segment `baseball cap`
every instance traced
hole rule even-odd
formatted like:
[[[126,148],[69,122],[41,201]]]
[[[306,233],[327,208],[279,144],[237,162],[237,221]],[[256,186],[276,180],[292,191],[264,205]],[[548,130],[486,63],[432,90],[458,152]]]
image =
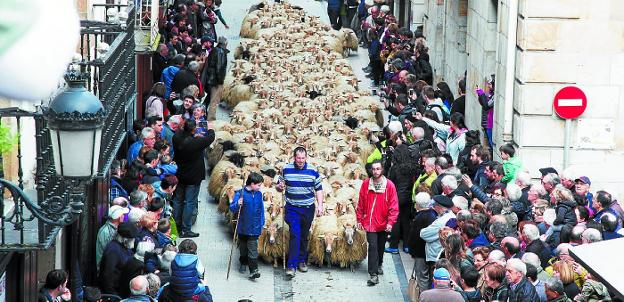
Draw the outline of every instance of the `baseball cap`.
[[[125,207],[122,207],[118,205],[114,205],[110,207],[108,211],[108,216],[109,218],[114,220],[117,219],[123,215],[128,213],[129,211],[129,209]]]
[[[447,269],[443,268],[439,268],[435,270],[434,269],[433,277],[434,279],[439,280],[450,280],[450,274]]]
[[[117,233],[123,237],[126,238],[135,238],[139,236],[139,231],[135,224],[130,222],[123,222],[118,226]]]
[[[584,183],[585,184],[591,185],[591,183],[590,179],[586,176],[580,176],[579,178],[575,179],[575,182],[580,181]]]
[[[446,208],[450,208],[453,207],[453,203],[451,199],[446,196],[442,195],[434,195],[432,199],[434,200],[435,204]]]

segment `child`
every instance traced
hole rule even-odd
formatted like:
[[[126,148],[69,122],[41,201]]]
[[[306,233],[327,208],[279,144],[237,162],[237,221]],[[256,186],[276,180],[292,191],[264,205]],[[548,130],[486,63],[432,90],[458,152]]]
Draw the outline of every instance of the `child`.
[[[236,214],[240,209],[240,213],[237,230],[239,239],[240,259],[240,272],[244,273],[248,264],[250,273],[249,278],[253,280],[260,277],[257,261],[258,255],[257,246],[258,248],[258,238],[261,232],[265,222],[264,213],[264,205],[261,191],[259,191],[263,182],[263,178],[259,173],[252,172],[247,179],[244,188],[236,192],[233,198],[230,202],[230,210]]]
[[[501,180],[501,182],[506,184],[509,183],[514,183],[516,178],[517,173],[522,170],[522,164],[519,158],[514,156],[515,154],[515,149],[512,144],[508,143],[503,145],[499,148],[501,158],[503,161],[503,169],[505,174]]]
[[[171,235],[171,226],[170,222],[168,218],[163,218],[159,220],[157,230],[157,235],[158,245],[163,247],[169,245],[175,245],[175,242],[172,240]]]

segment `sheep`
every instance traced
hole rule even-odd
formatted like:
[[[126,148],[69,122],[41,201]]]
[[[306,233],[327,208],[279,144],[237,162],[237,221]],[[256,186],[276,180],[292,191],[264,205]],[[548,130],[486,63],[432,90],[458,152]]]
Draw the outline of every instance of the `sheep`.
[[[336,245],[336,241],[342,239],[339,237],[340,229],[338,226],[338,221],[336,215],[324,215],[326,216],[317,217],[314,221],[310,238],[309,243],[310,254],[309,255],[310,261],[320,266],[324,265],[326,259],[329,267],[331,267],[331,255]]]
[[[365,259],[367,255],[367,243],[365,231],[357,229],[357,222],[355,214],[346,214],[341,216],[337,220],[338,224],[341,229],[343,240],[337,241],[335,252],[331,254],[333,263],[338,263],[341,268],[348,267],[353,272],[356,264],[359,263]]]
[[[268,263],[272,263],[274,267],[277,267],[278,260],[287,255],[288,251],[288,243],[290,239],[290,234],[288,224],[286,224],[281,216],[278,216],[274,218],[265,219],[265,225],[258,239],[258,253],[261,258]]]
[[[226,86],[228,89],[227,94],[222,95],[222,99],[229,108],[234,108],[239,103],[243,101],[247,101],[252,99],[253,93],[252,89],[249,85],[232,83],[232,85],[224,85],[224,91]]]
[[[218,209],[217,207],[218,212],[223,213],[227,213],[229,210],[229,203],[233,198],[235,192],[243,187],[243,179],[239,178],[233,178],[229,179],[222,189],[221,192],[221,196],[219,196],[218,205]]]
[[[215,198],[220,198],[222,189],[225,185],[229,179],[236,177],[237,173],[239,173],[240,168],[239,168],[231,162],[226,160],[220,160],[213,168],[210,177],[208,185],[208,191],[211,196]]]

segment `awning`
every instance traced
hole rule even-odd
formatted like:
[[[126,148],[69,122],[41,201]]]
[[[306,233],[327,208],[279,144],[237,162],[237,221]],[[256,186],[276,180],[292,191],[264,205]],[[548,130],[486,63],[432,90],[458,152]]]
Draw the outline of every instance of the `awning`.
[[[591,275],[608,287],[609,291],[620,299],[624,299],[624,262],[621,257],[624,250],[624,238],[610,240],[597,242],[596,243],[579,245],[574,247],[569,250],[570,255],[580,264],[589,271]]]

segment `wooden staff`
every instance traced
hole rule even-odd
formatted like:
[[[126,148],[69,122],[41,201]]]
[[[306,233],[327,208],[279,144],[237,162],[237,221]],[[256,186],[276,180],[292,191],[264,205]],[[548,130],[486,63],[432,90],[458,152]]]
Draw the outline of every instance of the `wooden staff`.
[[[237,231],[239,223],[240,215],[242,211],[242,202],[241,204],[238,213],[237,212],[236,225],[234,231],[233,240],[231,246],[226,277],[226,282],[229,278],[229,275],[231,267],[232,258],[233,254],[233,250],[237,240]],[[240,202],[241,201],[243,200],[243,190],[241,190]]]

